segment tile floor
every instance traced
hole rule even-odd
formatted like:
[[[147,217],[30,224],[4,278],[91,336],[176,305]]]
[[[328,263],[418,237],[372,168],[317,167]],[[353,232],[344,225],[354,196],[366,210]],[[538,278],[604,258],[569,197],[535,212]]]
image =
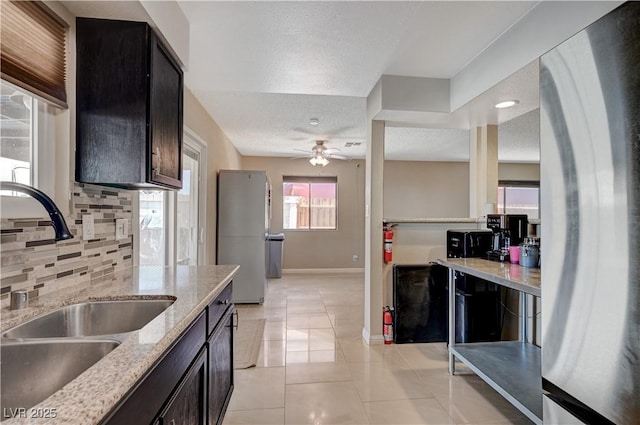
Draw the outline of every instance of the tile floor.
[[[368,345],[362,342],[364,282],[363,274],[328,275],[286,275],[281,279],[271,279],[264,305],[237,305],[240,321],[266,317],[264,338],[257,367],[235,371],[235,388],[223,425],[242,424],[510,424],[524,425],[532,423],[473,373],[448,376],[446,343],[384,345]]]

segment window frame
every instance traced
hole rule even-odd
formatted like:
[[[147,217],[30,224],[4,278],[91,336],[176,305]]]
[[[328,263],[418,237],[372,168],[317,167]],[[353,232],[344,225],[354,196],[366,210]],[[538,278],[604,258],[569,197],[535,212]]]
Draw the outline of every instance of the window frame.
[[[182,155],[186,154],[184,148],[188,148],[197,153],[199,165],[199,173],[198,177],[199,183],[198,194],[199,198],[198,225],[198,247],[197,264],[200,265],[206,264],[207,258],[206,228],[207,216],[207,162],[208,153],[206,142],[201,138],[192,130],[185,126],[183,130],[183,142],[184,146]],[[177,246],[176,248],[176,261],[177,259]],[[175,231],[177,232],[177,222]],[[176,206],[176,215],[177,213],[177,204]],[[176,236],[176,245],[177,243],[177,234]]]
[[[334,232],[339,230],[339,195],[338,176],[283,176],[282,181],[282,199],[281,203],[282,209],[282,229],[287,232],[291,231],[310,232]],[[288,183],[304,183],[309,184],[309,193],[311,193],[311,184],[316,183],[330,183],[335,185],[335,227],[331,228],[311,228],[311,220],[309,216],[309,227],[305,228],[289,228],[285,227],[284,200],[284,185]],[[309,209],[309,214],[311,214],[311,206]]]
[[[2,83],[7,85],[32,97],[33,103],[31,114],[31,125],[33,135],[31,161],[31,185],[43,191],[55,200],[56,158],[56,134],[55,113],[56,109],[38,96],[3,79]],[[47,215],[40,204],[31,197],[0,195],[0,201],[2,205],[2,217],[19,218],[47,217]]]

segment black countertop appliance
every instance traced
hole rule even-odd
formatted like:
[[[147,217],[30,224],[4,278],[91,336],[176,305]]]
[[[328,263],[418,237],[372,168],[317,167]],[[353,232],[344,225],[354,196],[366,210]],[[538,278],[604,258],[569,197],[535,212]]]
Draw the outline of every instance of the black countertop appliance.
[[[526,214],[489,214],[487,217],[487,228],[492,230],[493,236],[491,248],[487,254],[488,260],[501,261],[509,261],[509,246],[518,246],[528,234],[528,218]]]
[[[493,234],[491,230],[483,230],[471,229],[469,230],[447,230],[447,243],[446,247],[447,251],[447,258],[459,258],[484,257],[492,248],[492,238]]]

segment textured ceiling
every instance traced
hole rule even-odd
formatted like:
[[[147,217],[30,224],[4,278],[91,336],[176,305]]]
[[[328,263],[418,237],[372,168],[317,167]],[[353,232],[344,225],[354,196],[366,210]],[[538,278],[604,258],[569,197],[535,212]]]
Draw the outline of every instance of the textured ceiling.
[[[191,25],[191,62],[186,81],[192,89],[291,94],[309,94],[366,97],[382,74],[388,74],[447,78],[452,76],[530,9],[535,2],[369,2],[365,1],[221,2],[186,1],[180,4]]]
[[[186,56],[185,83],[242,155],[293,156],[309,151],[318,139],[327,140],[327,146],[340,149],[342,155],[364,158],[367,132],[367,98],[383,75],[405,77],[449,79],[451,112],[423,112],[423,105],[435,105],[406,87],[395,93],[396,103],[380,103],[384,108],[374,117],[387,123],[386,151],[391,158],[460,161],[466,153],[465,131],[474,126],[497,123],[503,127],[499,155],[501,161],[532,162],[539,161],[535,119],[531,115],[515,120],[538,109],[538,56],[617,6],[618,1],[252,1],[182,0],[152,1],[61,0],[71,15],[147,21]],[[519,98],[520,104],[512,109],[497,111],[492,105],[507,98]],[[319,118],[320,126],[309,126],[310,118]]]
[[[536,2],[417,2],[369,2],[365,1],[311,2],[253,2],[185,1],[179,3],[190,23],[191,31],[190,65],[185,75],[186,84],[220,126],[241,154],[260,156],[295,156],[299,150],[310,150],[316,139],[328,139],[327,146],[341,149],[341,154],[360,158],[364,157],[366,137],[366,98],[382,74],[440,78],[451,78],[534,6]],[[501,122],[513,116],[498,116],[488,101],[452,114],[397,114],[386,117],[394,128],[387,133],[387,153],[398,159],[463,160],[458,149],[443,148],[467,132],[436,130],[442,128],[468,129],[475,122]],[[537,73],[529,90],[535,93],[535,97],[510,114],[516,116],[537,107]],[[321,124],[315,128],[308,124],[310,118],[318,118]],[[361,142],[361,146],[345,147],[345,142]],[[432,130],[409,128],[416,126],[437,128]],[[515,87],[524,90],[520,81]]]

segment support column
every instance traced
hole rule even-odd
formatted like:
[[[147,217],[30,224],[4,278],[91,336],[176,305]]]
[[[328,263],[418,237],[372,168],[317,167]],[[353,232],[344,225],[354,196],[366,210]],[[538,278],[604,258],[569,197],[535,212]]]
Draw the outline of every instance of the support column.
[[[383,209],[383,181],[384,159],[384,139],[385,121],[370,120],[368,128],[366,155],[365,180],[365,290],[363,339],[368,343],[382,340],[383,274],[383,236],[382,231]]]
[[[470,190],[470,206],[469,217],[477,217],[483,215],[483,207],[485,203],[489,203],[496,204],[497,200],[498,174],[498,129],[497,125],[488,125],[484,127],[475,127],[470,130],[470,155],[469,172],[470,182],[469,186]]]

